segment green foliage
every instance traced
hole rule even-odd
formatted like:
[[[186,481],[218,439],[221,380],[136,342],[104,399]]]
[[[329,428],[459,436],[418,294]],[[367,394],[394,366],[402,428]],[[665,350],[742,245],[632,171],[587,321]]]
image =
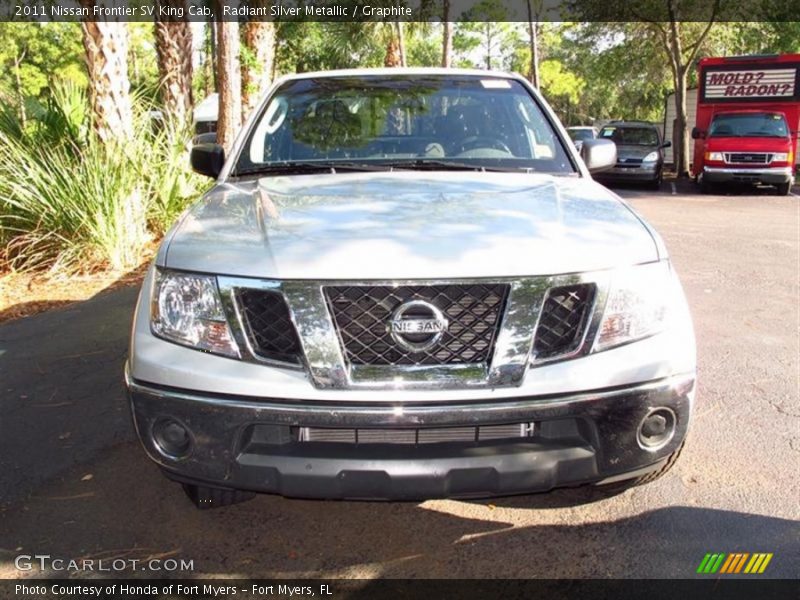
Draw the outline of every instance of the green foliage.
[[[540,63],[540,89],[547,98],[551,105],[559,114],[565,115],[569,121],[569,116],[574,115],[581,100],[585,87],[585,81],[571,71],[565,71],[564,64],[555,59],[549,59]]]
[[[276,31],[276,48],[277,70],[282,73],[304,72],[342,68],[382,66],[386,47],[381,35],[388,26],[382,23],[371,24],[382,26],[369,31],[358,23],[316,22],[279,22]]]
[[[456,24],[452,46],[458,55],[456,59],[459,66],[469,66],[490,69],[509,69],[514,55],[514,50],[520,43],[520,30],[517,24],[503,21],[514,16],[501,0],[481,0],[461,15],[460,21]]]
[[[154,24],[145,22],[129,22],[127,25],[129,34],[128,69],[132,92],[152,105],[157,102],[159,90],[159,78],[157,58],[154,37]]]
[[[87,78],[83,61],[83,48],[79,23],[69,23],[1,22],[0,27],[0,39],[4,40],[0,48],[0,91],[9,97],[40,97],[53,82],[56,77],[62,80],[69,80],[80,85],[87,85]]]
[[[146,111],[138,110],[134,137],[122,145],[104,146],[87,132],[87,113],[84,94],[79,87],[57,84],[52,96],[25,128],[7,111],[0,120],[0,242],[3,248],[0,258],[14,269],[46,269],[73,272],[107,268],[120,271],[135,267],[140,263],[150,242],[161,234],[190,200],[200,192],[200,181],[188,172],[184,132],[155,131]]]
[[[433,67],[437,67],[441,65],[442,55],[442,37],[441,28],[435,28],[426,22],[421,30],[414,28],[406,28],[406,38],[408,61],[408,66]]]

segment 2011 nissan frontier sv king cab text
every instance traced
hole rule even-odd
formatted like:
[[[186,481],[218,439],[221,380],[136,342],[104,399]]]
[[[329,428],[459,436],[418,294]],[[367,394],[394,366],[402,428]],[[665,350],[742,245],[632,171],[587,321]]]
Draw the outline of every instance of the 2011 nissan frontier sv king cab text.
[[[126,379],[135,426],[147,455],[202,508],[230,504],[263,492],[306,498],[416,499],[517,494],[583,484],[639,484],[653,479],[671,467],[682,447],[691,415],[695,385],[695,345],[690,317],[681,287],[660,237],[617,196],[591,179],[590,172],[614,166],[617,148],[608,140],[585,140],[580,156],[541,95],[519,76],[484,71],[391,69],[342,71],[291,76],[276,83],[245,126],[228,156],[216,144],[195,145],[190,156],[194,170],[217,179],[213,188],[188,209],[166,237],[144,282],[135,315]]]

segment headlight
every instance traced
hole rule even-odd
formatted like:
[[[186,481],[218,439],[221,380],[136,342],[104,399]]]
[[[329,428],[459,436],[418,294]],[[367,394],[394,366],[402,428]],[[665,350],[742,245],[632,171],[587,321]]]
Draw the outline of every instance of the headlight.
[[[789,162],[791,159],[791,153],[775,153],[772,157],[772,162]]]
[[[215,278],[211,276],[196,275],[158,270],[151,302],[151,329],[155,335],[180,344],[226,356],[239,357],[238,347],[234,341],[220,301]]]
[[[720,161],[720,162],[724,161],[724,156],[722,152],[705,152],[705,160],[710,161]]]
[[[659,156],[658,152],[655,151],[650,153],[643,158],[643,162],[655,162],[658,160]]]
[[[596,351],[603,350],[650,336],[662,331],[666,321],[668,309],[674,298],[675,290],[668,260],[621,269],[612,275],[611,285],[603,316],[594,347]]]

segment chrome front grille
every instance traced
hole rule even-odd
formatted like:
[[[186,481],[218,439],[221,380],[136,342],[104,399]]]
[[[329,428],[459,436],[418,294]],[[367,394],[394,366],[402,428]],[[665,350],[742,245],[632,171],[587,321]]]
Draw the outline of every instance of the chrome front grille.
[[[279,291],[273,291],[257,289],[239,289],[236,293],[236,299],[242,318],[243,329],[254,354],[260,358],[299,365],[301,361],[301,346],[284,297]]]
[[[772,159],[772,155],[767,153],[757,153],[740,152],[736,153],[725,153],[724,155],[726,163],[737,164],[742,164],[765,165],[770,163]]]
[[[400,444],[413,445],[437,443],[472,443],[531,437],[535,430],[535,423],[515,423],[509,424],[474,427],[459,427],[412,429],[356,429],[300,427],[297,440],[303,442],[319,442],[349,444]]]
[[[536,333],[534,344],[534,356],[538,359],[551,358],[571,353],[578,348],[582,340],[592,305],[595,293],[595,286],[591,284],[578,284],[553,288],[549,291],[543,307]]]
[[[346,360],[350,365],[393,366],[425,366],[489,364],[503,314],[510,287],[508,283],[469,283],[463,284],[420,285],[367,285],[325,286],[324,293]],[[418,351],[408,349],[397,343],[390,332],[389,324],[397,308],[411,300],[422,300],[436,307],[449,322],[437,343],[430,348]]]
[[[609,284],[607,272],[590,274],[523,277],[493,281],[482,280],[349,282],[301,280],[281,281],[219,276],[218,283],[225,312],[244,361],[273,364],[305,371],[317,389],[461,389],[492,388],[520,385],[531,367],[588,353],[601,316],[595,308],[604,306]]]

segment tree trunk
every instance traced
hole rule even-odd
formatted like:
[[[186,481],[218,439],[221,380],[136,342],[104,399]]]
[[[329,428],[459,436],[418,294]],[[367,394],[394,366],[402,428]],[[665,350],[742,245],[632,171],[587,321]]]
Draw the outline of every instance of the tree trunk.
[[[676,87],[675,101],[676,113],[675,125],[674,129],[676,136],[676,142],[673,151],[674,163],[675,171],[678,177],[688,176],[689,166],[689,147],[687,131],[688,116],[686,103],[687,83],[687,68],[680,68],[675,81]]]
[[[19,119],[23,132],[27,126],[27,113],[25,103],[25,96],[23,90],[20,73],[20,66],[26,55],[26,51],[22,51],[21,54],[14,56],[14,68]]]
[[[491,27],[492,27],[492,23],[487,22],[484,24],[485,30],[486,69],[491,71],[492,67],[492,58],[491,56],[493,48],[492,32]]]
[[[384,65],[386,67],[397,67],[401,65],[401,61],[400,50],[396,39],[392,31],[392,34],[388,39]]]
[[[397,30],[398,48],[400,59],[400,66],[405,67],[407,66],[407,62],[403,24],[402,22],[396,22]]]
[[[447,68],[451,67],[452,61],[453,28],[453,24],[450,20],[450,0],[443,0],[443,9],[442,18],[443,32],[442,55],[442,67]]]
[[[183,125],[189,121],[193,105],[192,78],[193,71],[192,60],[192,33],[189,21],[169,16],[155,19],[155,35],[159,77],[159,88],[166,116],[175,123]],[[156,15],[161,6],[179,6],[187,10],[185,0],[178,2],[174,0],[156,0]]]
[[[219,86],[219,102],[217,128],[217,143],[225,148],[226,154],[230,151],[241,124],[241,76],[239,60],[239,39],[238,22],[234,21],[217,22],[217,78]],[[223,10],[219,7],[220,15]]]
[[[93,21],[81,21],[89,80],[89,92],[93,126],[97,136],[104,143],[127,138],[132,134],[133,128],[132,106],[127,65],[128,41],[128,28],[126,23],[101,20]],[[83,6],[93,7],[93,0],[82,0]]]
[[[274,21],[248,21],[243,26],[244,30],[243,35],[244,44],[248,51],[247,59],[242,66],[242,104],[246,115],[253,109],[262,95],[267,89],[271,82],[274,58],[275,32]],[[255,4],[260,5],[261,1]]]
[[[527,0],[528,20],[530,55],[530,68],[529,79],[532,85],[538,89],[539,85],[538,29],[538,22],[533,21],[532,0]]]
[[[676,115],[674,131],[674,136],[676,141],[673,153],[675,171],[678,177],[688,176],[689,154],[689,137],[687,131],[687,123],[688,119],[686,103],[687,83],[688,73],[694,62],[703,42],[707,37],[714,23],[720,7],[721,0],[713,0],[710,16],[701,32],[691,41],[683,39],[686,31],[681,25],[678,13],[678,8],[674,0],[668,0],[667,8],[670,21],[664,27],[656,23],[651,25],[659,36],[669,59],[675,88],[675,99]]]
[[[217,21],[212,20],[208,22],[209,34],[209,57],[212,74],[212,81],[213,85],[211,91],[215,93],[219,91],[219,86],[217,78],[217,71],[216,67],[217,63]]]

